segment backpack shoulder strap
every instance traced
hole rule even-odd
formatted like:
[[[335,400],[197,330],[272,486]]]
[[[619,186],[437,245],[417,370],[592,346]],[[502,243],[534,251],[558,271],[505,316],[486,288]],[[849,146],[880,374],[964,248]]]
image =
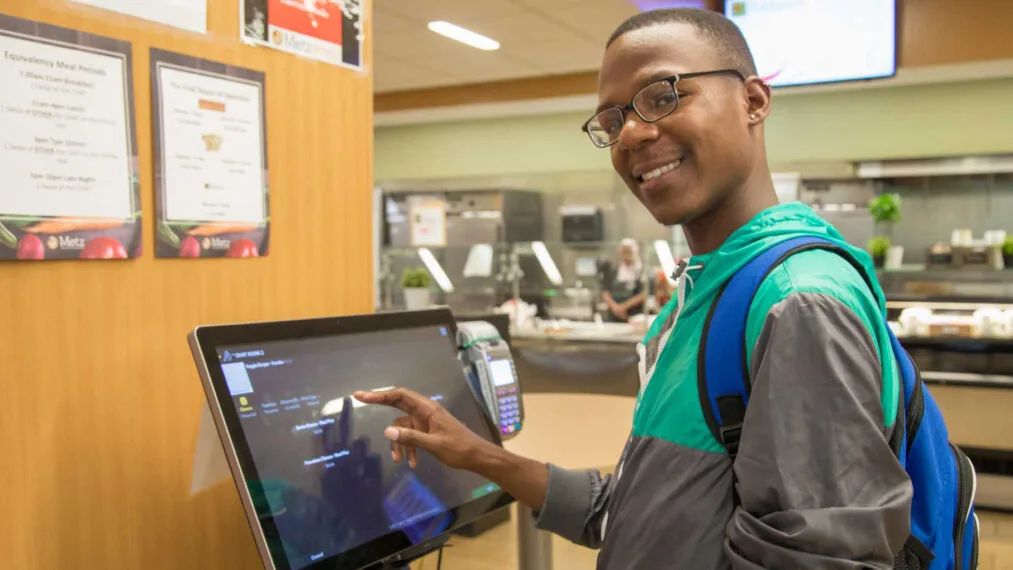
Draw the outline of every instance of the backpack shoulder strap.
[[[781,242],[769,248],[740,268],[733,277],[723,285],[711,306],[703,328],[698,356],[698,389],[704,416],[711,431],[734,461],[736,455],[750,390],[749,364],[746,360],[746,325],[750,307],[760,286],[771,271],[793,254],[812,249],[828,250],[838,254],[856,268],[871,290],[876,291],[862,264],[843,248],[828,239],[812,236],[804,236]]]

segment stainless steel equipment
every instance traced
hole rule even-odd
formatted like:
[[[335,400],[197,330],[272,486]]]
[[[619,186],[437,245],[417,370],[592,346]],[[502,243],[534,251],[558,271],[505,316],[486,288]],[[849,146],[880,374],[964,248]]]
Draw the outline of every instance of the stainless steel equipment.
[[[380,265],[378,272],[382,294],[382,307],[388,310],[406,305],[401,285],[401,276],[405,269],[424,266],[411,242],[411,224],[410,213],[412,200],[442,199],[441,195],[432,193],[418,194],[385,194],[382,199],[383,210],[382,247],[380,253]],[[445,304],[445,297],[442,292],[433,291],[433,301],[438,304]],[[434,256],[439,263],[443,263],[443,248],[431,248]]]
[[[419,261],[411,255],[411,234],[410,205],[414,199],[442,200],[446,207],[446,247],[430,249],[454,284],[453,292],[434,294],[434,301],[464,311],[481,310],[498,305],[512,296],[512,283],[505,277],[519,274],[508,270],[509,244],[543,239],[542,194],[533,191],[492,189],[444,192],[424,192],[402,191],[384,193],[384,247],[390,260],[388,281],[392,283],[388,296],[393,306],[402,306],[403,300],[398,279],[404,267],[420,266]],[[544,295],[545,279],[535,259],[521,258],[519,270],[523,274],[518,287],[520,294],[530,300]],[[474,246],[491,247],[493,252],[491,270],[486,274],[465,274],[465,268]]]

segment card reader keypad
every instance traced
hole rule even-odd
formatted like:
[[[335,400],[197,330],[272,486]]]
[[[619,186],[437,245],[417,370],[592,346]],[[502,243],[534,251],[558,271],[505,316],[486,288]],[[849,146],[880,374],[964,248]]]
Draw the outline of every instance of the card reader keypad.
[[[499,411],[500,429],[502,434],[513,434],[521,429],[521,424],[520,401],[516,386],[512,387],[497,388],[497,398],[499,405]]]

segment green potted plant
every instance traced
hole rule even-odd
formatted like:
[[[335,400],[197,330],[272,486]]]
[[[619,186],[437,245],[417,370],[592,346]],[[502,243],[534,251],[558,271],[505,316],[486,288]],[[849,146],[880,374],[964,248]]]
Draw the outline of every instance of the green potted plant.
[[[901,220],[901,199],[898,193],[884,193],[876,196],[869,202],[869,210],[876,225],[876,231],[877,237],[870,241],[870,250],[875,260],[876,254],[873,250],[873,245],[883,250],[881,256],[882,261],[879,266],[884,266],[889,269],[896,269],[901,266],[903,259],[903,246],[892,244],[893,224]]]
[[[883,236],[878,236],[870,239],[867,246],[869,251],[872,256],[875,268],[883,268],[887,254],[891,246],[891,241],[889,237]]]
[[[406,268],[402,274],[401,283],[404,294],[406,310],[422,310],[428,308],[431,303],[431,296],[430,292],[431,278],[427,270],[423,268]]]
[[[1002,251],[1004,260],[1004,266],[1009,269],[1013,269],[1013,235],[1005,239],[1002,247]]]
[[[891,224],[900,221],[900,215],[901,199],[898,193],[884,193],[877,196],[870,201],[869,206],[870,213],[877,224]]]

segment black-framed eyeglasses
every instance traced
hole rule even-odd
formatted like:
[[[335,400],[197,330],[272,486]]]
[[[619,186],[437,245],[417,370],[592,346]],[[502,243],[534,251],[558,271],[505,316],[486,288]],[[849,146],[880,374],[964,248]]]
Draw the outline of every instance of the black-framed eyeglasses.
[[[741,72],[731,69],[716,70],[673,75],[651,83],[635,94],[630,103],[625,106],[612,106],[601,110],[584,123],[582,130],[588,134],[593,144],[600,148],[606,148],[615,144],[618,140],[626,121],[627,115],[631,110],[642,120],[647,123],[654,123],[672,114],[679,107],[679,97],[676,85],[680,80],[715,75],[732,75],[745,82],[745,78]]]

